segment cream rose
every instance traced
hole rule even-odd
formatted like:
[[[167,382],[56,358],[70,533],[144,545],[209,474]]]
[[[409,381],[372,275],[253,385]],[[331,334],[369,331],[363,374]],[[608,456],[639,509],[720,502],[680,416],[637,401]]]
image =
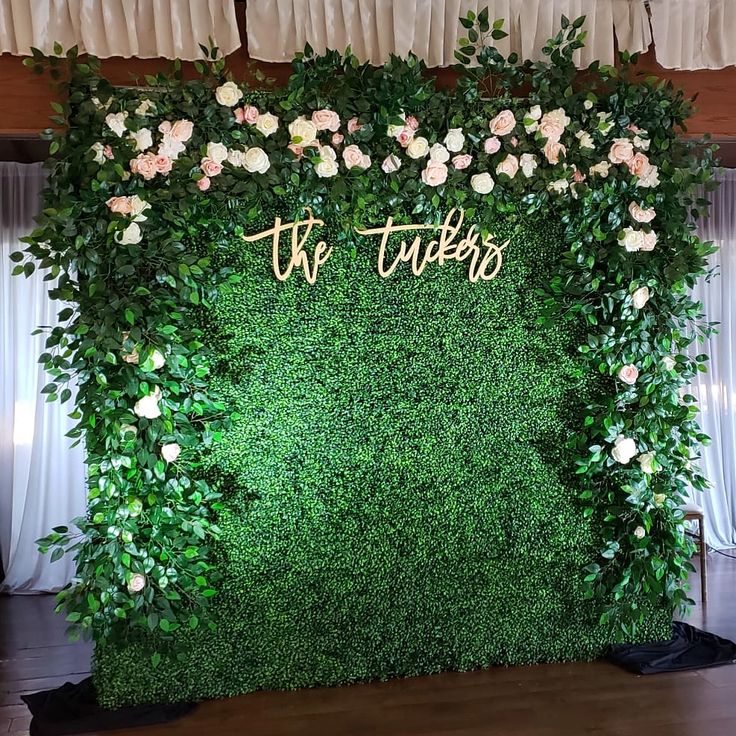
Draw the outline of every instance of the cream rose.
[[[646,532],[643,526],[637,526],[634,531],[633,533],[636,538],[640,540],[644,538],[646,536]]]
[[[159,406],[159,402],[161,398],[161,390],[157,385],[151,392],[136,402],[134,406],[134,412],[137,416],[152,419],[161,416],[161,411]]]
[[[154,349],[150,355],[150,359],[154,370],[158,370],[165,365],[165,358],[163,354],[158,349]]]
[[[500,162],[496,168],[496,174],[504,174],[512,179],[514,178],[519,169],[519,161],[517,157],[510,153],[504,160]]]
[[[629,385],[634,385],[638,379],[639,373],[637,367],[633,364],[627,364],[622,366],[617,375],[619,380]]]
[[[448,173],[448,169],[446,164],[436,160],[429,159],[424,170],[422,171],[421,176],[422,180],[426,185],[435,187],[445,183]]]
[[[178,443],[168,443],[161,446],[161,454],[164,460],[168,463],[174,462],[180,456],[181,448]]]
[[[566,191],[570,188],[570,182],[566,179],[560,179],[552,181],[548,185],[548,190],[558,194],[561,194]]]
[[[215,161],[208,157],[206,157],[201,160],[200,165],[202,171],[206,177],[212,177],[216,176],[220,174],[222,170],[222,164]]]
[[[288,129],[291,138],[291,142],[298,144],[304,147],[309,145],[316,140],[318,132],[315,124],[311,121],[301,116],[289,124]]]
[[[632,201],[629,206],[629,212],[631,216],[636,222],[643,223],[649,223],[656,217],[656,211],[652,208],[643,208],[637,203]]]
[[[654,462],[655,456],[653,452],[647,452],[639,455],[637,459],[640,465],[642,471],[647,474],[652,474],[654,471]]]
[[[520,167],[525,177],[530,178],[538,166],[536,157],[532,154],[528,153],[523,153],[520,158]]]
[[[155,111],[155,104],[151,100],[147,99],[143,99],[135,110],[135,115],[139,116],[144,117],[148,115],[149,111]]]
[[[628,464],[632,458],[636,456],[638,451],[635,441],[631,438],[627,438],[622,435],[619,435],[616,440],[613,449],[611,450],[611,454],[615,461],[621,464]]]
[[[575,135],[579,142],[580,149],[594,149],[595,145],[592,136],[586,131],[580,130]]]
[[[643,242],[643,232],[630,227],[626,227],[619,236],[619,239],[624,248],[629,252],[636,252],[640,250]]]
[[[145,588],[146,582],[146,576],[139,573],[134,573],[131,577],[129,582],[127,586],[129,592],[132,593],[141,592]]]
[[[662,364],[665,370],[670,371],[674,370],[676,363],[675,359],[671,356],[665,356],[662,360]]]
[[[270,161],[265,151],[259,147],[253,147],[246,150],[243,160],[243,166],[249,173],[257,173],[264,174],[270,167]]]
[[[313,112],[311,118],[312,122],[319,131],[328,130],[335,133],[340,127],[340,119],[336,112],[326,109],[322,109]]]
[[[633,146],[630,140],[626,138],[616,138],[612,144],[608,156],[609,161],[614,164],[628,164],[634,156],[634,151]]]
[[[210,159],[221,165],[227,158],[228,154],[228,149],[223,143],[215,142],[209,142],[207,145],[206,153],[205,157]]]
[[[566,154],[566,147],[558,142],[557,140],[548,139],[542,150],[548,162],[554,165],[560,162],[560,156]]]
[[[644,286],[637,289],[633,292],[632,297],[632,305],[637,309],[642,309],[646,305],[650,298],[650,293],[648,287]]]
[[[490,132],[495,136],[504,136],[510,134],[516,126],[516,120],[513,112],[506,108],[493,118],[489,123]]]
[[[406,149],[408,157],[415,159],[421,158],[427,155],[429,151],[429,145],[427,139],[421,136],[414,138]]]
[[[114,240],[123,245],[140,243],[142,239],[142,234],[139,225],[133,221],[122,231],[117,232]]]
[[[453,165],[456,170],[463,170],[469,167],[472,161],[472,156],[469,154],[460,154],[453,157],[452,162]]]
[[[527,115],[533,120],[538,121],[542,118],[542,111],[541,106],[537,104],[531,107]]]
[[[128,116],[128,112],[122,111],[124,112],[112,113],[108,114],[105,118],[105,123],[118,137],[122,137],[126,130],[125,122]]]
[[[238,149],[228,149],[227,161],[231,166],[240,168],[244,167],[245,159],[245,151]]]
[[[633,142],[634,146],[639,149],[643,151],[648,151],[650,147],[650,140],[646,138],[643,138],[639,135],[635,135]],[[644,133],[647,131],[639,131]]]
[[[472,176],[470,180],[471,188],[476,192],[483,195],[490,193],[493,189],[495,185],[494,180],[488,172],[484,172]]]
[[[449,152],[457,153],[462,150],[465,141],[465,137],[461,128],[454,128],[449,130],[444,140],[444,145]]]
[[[594,104],[592,100],[586,99],[583,104],[584,110],[588,111],[593,108]]]
[[[134,438],[138,432],[137,427],[131,424],[125,423],[120,425],[120,433],[123,437],[127,434],[132,434]]]
[[[338,165],[336,159],[336,153],[330,146],[322,146],[319,148],[320,160],[315,166],[315,173],[322,178],[328,178],[334,176],[338,173]]]
[[[243,98],[243,92],[233,81],[229,81],[216,88],[215,93],[215,97],[218,103],[225,106],[233,107]]]
[[[429,157],[433,160],[438,161],[442,163],[447,163],[450,158],[450,154],[447,148],[443,144],[439,143],[434,143],[429,150]]]
[[[642,241],[640,247],[640,251],[653,251],[658,241],[658,235],[653,231],[648,232],[642,232]]]
[[[141,128],[140,130],[129,133],[129,138],[135,141],[135,149],[138,151],[144,151],[153,145],[152,131],[148,128]]]
[[[279,125],[279,119],[270,113],[267,112],[259,115],[255,123],[255,128],[266,137],[268,137],[274,133],[275,133]]]
[[[603,178],[607,178],[609,174],[611,164],[607,161],[604,160],[590,167],[589,172],[590,175],[597,175]]]
[[[393,154],[389,154],[384,160],[381,165],[382,170],[386,173],[392,173],[398,170],[401,166],[401,162],[399,158]]]

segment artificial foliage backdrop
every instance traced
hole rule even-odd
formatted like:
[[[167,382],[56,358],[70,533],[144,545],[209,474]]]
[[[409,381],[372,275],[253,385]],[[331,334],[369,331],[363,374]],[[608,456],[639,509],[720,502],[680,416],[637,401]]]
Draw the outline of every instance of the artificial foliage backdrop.
[[[95,638],[97,686],[109,706],[155,696],[170,699],[469,666],[595,656],[608,641],[663,636],[672,613],[686,605],[692,545],[684,533],[680,504],[688,490],[706,487],[697,465],[701,434],[687,384],[708,358],[685,350],[710,327],[689,295],[713,248],[693,235],[692,219],[708,204],[693,193],[712,179],[712,148],[681,138],[691,103],[669,84],[636,75],[635,59],[623,54],[619,68],[594,65],[578,76],[571,57],[584,41],[584,18],[563,21],[542,62],[503,57],[492,45],[504,32],[483,13],[464,17],[456,88],[438,91],[417,58],[393,59],[382,68],[360,63],[350,52],[300,55],[285,89],[230,79],[215,48],[196,67],[200,77],[185,81],[179,62],[141,87],[114,88],[101,76],[98,60],[34,54],[27,65],[61,81],[45,210],[24,251],[13,254],[19,275],[43,267],[63,308],[40,359],[49,372],[48,400],[74,401],[75,437],[86,443],[89,513],[41,539],[42,550],[76,555],[77,575],[58,601],[75,633]],[[358,232],[386,224],[435,226],[464,209],[463,238],[475,227],[474,252],[508,241],[496,279],[469,281],[469,245],[461,262],[431,260],[418,276],[403,262],[389,278],[378,278],[377,239]],[[306,245],[322,237],[333,250],[316,275],[298,265],[284,282],[271,270],[269,240],[242,240],[274,225],[304,219],[310,211],[325,222]]]

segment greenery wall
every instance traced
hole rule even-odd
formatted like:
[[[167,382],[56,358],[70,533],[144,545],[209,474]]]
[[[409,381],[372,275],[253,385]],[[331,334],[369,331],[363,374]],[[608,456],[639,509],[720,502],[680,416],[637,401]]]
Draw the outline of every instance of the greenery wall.
[[[350,52],[300,55],[285,89],[232,81],[213,48],[196,67],[201,77],[184,81],[180,62],[138,87],[114,88],[100,73],[99,61],[34,53],[27,65],[61,81],[63,95],[54,106],[49,185],[39,226],[14,258],[20,275],[44,268],[63,307],[40,359],[52,377],[43,390],[50,400],[73,401],[74,437],[86,445],[89,512],[39,541],[54,557],[74,553],[78,574],[58,599],[74,634],[95,638],[97,687],[108,706],[152,697],[168,699],[487,664],[594,656],[609,641],[662,636],[672,613],[686,605],[692,543],[685,537],[680,504],[687,489],[706,487],[696,465],[701,434],[694,399],[684,388],[707,359],[687,349],[708,328],[688,290],[706,271],[711,246],[693,235],[692,218],[708,204],[692,193],[711,179],[712,150],[681,138],[691,103],[669,85],[636,76],[635,58],[624,54],[618,69],[594,63],[580,76],[571,59],[584,40],[583,18],[563,22],[540,62],[505,58],[492,45],[504,32],[483,13],[464,17],[456,88],[438,91],[417,58],[391,59],[383,68],[360,63]],[[430,264],[419,278],[401,269],[384,281],[375,276],[377,240],[363,241],[354,231],[394,222],[438,226],[453,208],[510,243],[497,279],[469,284],[466,264]],[[239,236],[302,217],[308,207],[327,223],[323,231],[335,251],[311,287],[297,271],[284,284],[273,279],[267,241],[245,242]]]

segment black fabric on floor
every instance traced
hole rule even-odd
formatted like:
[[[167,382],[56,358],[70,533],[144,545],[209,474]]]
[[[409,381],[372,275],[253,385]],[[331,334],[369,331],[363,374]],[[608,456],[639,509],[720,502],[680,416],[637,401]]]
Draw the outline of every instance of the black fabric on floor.
[[[182,717],[196,708],[196,703],[129,706],[114,710],[103,709],[98,703],[95,689],[91,678],[87,678],[76,684],[68,682],[58,688],[22,696],[32,715],[30,730],[30,736],[62,736],[87,732],[129,728],[166,722]]]
[[[655,642],[637,645],[622,644],[612,646],[607,656],[608,660],[632,672],[639,674],[651,674],[698,669],[736,663],[736,643],[711,633],[700,630],[682,622],[673,622],[673,636],[669,641]]]

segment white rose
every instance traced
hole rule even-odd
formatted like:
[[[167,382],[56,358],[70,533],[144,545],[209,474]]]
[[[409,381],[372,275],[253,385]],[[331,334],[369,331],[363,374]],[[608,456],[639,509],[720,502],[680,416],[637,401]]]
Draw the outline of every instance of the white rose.
[[[635,530],[634,531],[634,536],[638,539],[642,539],[646,536],[646,532],[644,528],[641,526],[637,526]]]
[[[675,359],[671,356],[665,356],[662,360],[662,364],[666,371],[671,371],[675,369],[676,363]]]
[[[138,244],[142,239],[142,234],[139,225],[135,222],[131,222],[124,230],[116,233],[115,238],[116,241],[121,244]]]
[[[338,172],[338,165],[336,159],[336,152],[329,146],[322,146],[319,148],[320,162],[315,165],[315,171],[318,176],[322,178],[327,178],[335,176]]]
[[[560,194],[568,190],[570,185],[568,179],[558,179],[560,180],[555,180],[549,183],[547,188],[550,191]]]
[[[632,458],[636,456],[638,451],[635,441],[631,438],[626,438],[622,435],[619,435],[616,440],[613,448],[611,452],[613,458],[620,464],[628,464]]]
[[[292,142],[302,146],[307,146],[316,140],[318,132],[317,128],[313,122],[301,116],[289,124],[288,129]]]
[[[105,161],[104,150],[104,145],[100,142],[96,142],[91,146],[90,150],[95,152],[94,160],[98,165],[102,165]]]
[[[629,206],[629,211],[631,216],[636,222],[643,223],[649,223],[655,218],[656,212],[654,208],[642,208],[637,202],[631,202]]]
[[[149,419],[153,419],[161,416],[161,411],[159,405],[161,394],[160,388],[157,385],[154,390],[144,397],[138,400],[134,406],[134,412],[137,416]]]
[[[583,104],[585,110],[589,110],[593,108],[594,103],[590,100],[586,99]]]
[[[245,153],[243,161],[243,166],[249,173],[265,173],[270,167],[270,161],[265,151],[258,147],[254,147],[248,149]]]
[[[146,201],[140,198],[139,195],[135,194],[130,197],[131,217],[132,215],[134,223],[144,221],[148,218],[144,213],[152,206]]]
[[[279,119],[275,116],[269,113],[263,113],[258,116],[255,125],[256,129],[266,137],[270,136],[277,130],[279,123]]]
[[[650,294],[648,287],[644,286],[639,288],[633,292],[632,297],[632,303],[635,309],[642,309],[646,304],[649,300]]]
[[[448,151],[456,153],[462,150],[465,141],[465,137],[461,128],[454,128],[449,130],[444,140],[444,144]]]
[[[177,159],[180,153],[184,152],[186,148],[185,144],[169,135],[164,135],[160,144],[159,145],[157,153],[160,155],[166,156],[173,160]]]
[[[651,474],[655,471],[653,465],[655,456],[653,452],[647,452],[639,455],[637,459],[640,465],[642,471],[647,474]]]
[[[390,154],[383,161],[381,166],[382,170],[386,173],[392,173],[398,170],[401,166],[401,162],[399,158],[395,154]]]
[[[524,124],[526,133],[531,135],[537,131],[539,126],[538,122],[532,120],[529,122],[527,122],[527,118],[524,118]]]
[[[133,139],[136,145],[135,150],[140,151],[144,151],[153,145],[152,131],[148,128],[143,128],[129,134],[129,138]]]
[[[231,166],[236,167],[244,167],[245,163],[245,151],[237,149],[228,149],[227,161]]]
[[[120,425],[120,435],[124,436],[129,433],[136,437],[138,431],[136,426],[129,424],[125,423]]]
[[[530,108],[528,115],[532,120],[539,121],[542,116],[542,110],[540,105],[535,105]]]
[[[158,349],[154,349],[150,356],[153,365],[153,369],[157,370],[161,368],[165,365],[165,357]]]
[[[222,164],[227,159],[228,153],[227,147],[223,143],[209,142],[207,145],[206,156],[218,164]]]
[[[594,149],[595,145],[592,136],[586,131],[581,130],[575,134],[579,141],[579,145],[581,149]]]
[[[447,148],[443,145],[439,143],[435,143],[429,150],[429,155],[430,159],[437,161],[441,163],[447,163],[450,158],[450,154]]]
[[[126,130],[125,121],[128,116],[128,112],[119,112],[113,114],[111,113],[106,116],[105,121],[107,125],[118,137],[122,137]]]
[[[606,178],[608,177],[611,165],[609,162],[604,160],[597,164],[590,167],[589,171],[590,175],[598,175],[602,178]]]
[[[648,188],[656,188],[661,183],[658,174],[658,166],[650,166],[641,177],[637,179],[636,185],[637,187]]]
[[[174,462],[179,456],[181,451],[181,447],[176,443],[168,443],[161,446],[161,454],[164,460],[169,463]]]
[[[136,573],[132,575],[127,587],[129,592],[132,593],[139,592],[143,590],[146,584],[146,576],[140,573]]]
[[[410,158],[417,159],[421,158],[427,155],[429,150],[429,145],[427,139],[421,136],[417,136],[409,144],[406,150],[407,154]]]
[[[609,112],[600,112],[596,114],[599,119],[597,126],[597,130],[604,136],[608,135],[608,134],[615,124],[609,120],[611,113]]]
[[[471,187],[474,191],[482,195],[488,194],[493,190],[495,183],[493,179],[489,173],[485,172],[472,176],[470,181]]]
[[[243,93],[235,83],[231,81],[229,81],[216,88],[215,92],[215,96],[218,103],[225,106],[233,107],[242,99]]]
[[[642,231],[627,226],[619,237],[620,242],[628,252],[635,252],[640,250],[644,240]]]
[[[134,111],[137,116],[146,116],[151,110],[155,111],[155,104],[151,100],[147,99],[143,99],[138,106]]]
[[[651,143],[649,139],[643,138],[639,135],[636,135],[633,140],[634,146],[643,151],[648,151],[650,147],[650,143]]]
[[[520,167],[525,177],[530,178],[538,166],[536,157],[532,154],[528,153],[523,153],[520,158]]]

